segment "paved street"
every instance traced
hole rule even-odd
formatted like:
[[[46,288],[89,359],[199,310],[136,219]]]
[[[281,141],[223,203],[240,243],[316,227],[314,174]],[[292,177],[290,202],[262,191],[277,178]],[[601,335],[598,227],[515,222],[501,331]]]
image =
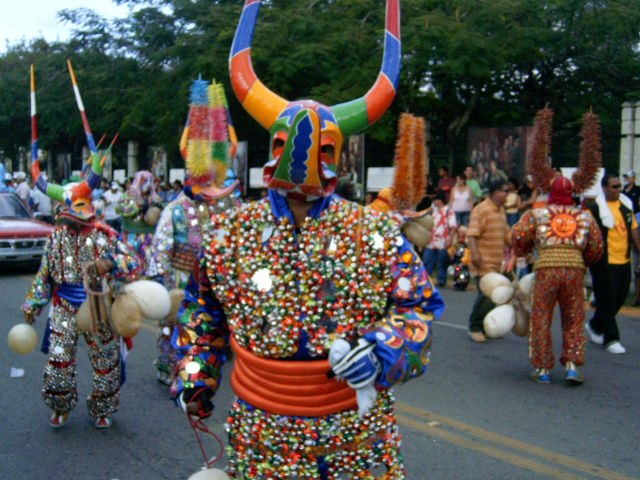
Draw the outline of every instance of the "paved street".
[[[629,353],[616,357],[591,344],[587,351],[587,363],[581,370],[587,381],[581,387],[565,386],[560,365],[552,371],[552,385],[538,385],[528,379],[528,341],[513,335],[481,345],[468,341],[465,325],[475,293],[443,290],[448,309],[442,319],[435,324],[431,366],[424,376],[395,389],[408,478],[436,480],[475,479],[599,479],[626,480],[640,477],[638,449],[640,442],[640,318],[623,314],[619,319],[622,341]],[[9,350],[6,341],[8,330],[22,319],[19,309],[35,272],[34,268],[1,268],[0,275],[1,308],[0,389],[1,434],[0,439],[0,479],[13,480],[41,479],[54,480],[80,479],[105,480],[162,479],[183,480],[199,469],[204,461],[186,417],[167,398],[167,389],[156,382],[152,365],[155,349],[155,329],[147,323],[136,338],[128,364],[128,380],[122,389],[121,408],[111,429],[97,431],[88,417],[83,399],[89,391],[89,364],[83,340],[78,352],[80,402],[63,428],[55,431],[48,426],[49,413],[40,396],[42,370],[46,357],[38,351],[21,357]],[[223,370],[223,386],[216,396],[217,408],[207,424],[225,441],[222,425],[233,396],[228,382],[229,366]],[[206,440],[208,455],[218,454],[217,442]],[[10,378],[11,367],[24,369],[24,377]],[[35,327],[42,336],[46,319],[43,313]],[[556,324],[554,338],[560,340],[560,331]],[[557,340],[555,350],[558,357],[561,348]]]

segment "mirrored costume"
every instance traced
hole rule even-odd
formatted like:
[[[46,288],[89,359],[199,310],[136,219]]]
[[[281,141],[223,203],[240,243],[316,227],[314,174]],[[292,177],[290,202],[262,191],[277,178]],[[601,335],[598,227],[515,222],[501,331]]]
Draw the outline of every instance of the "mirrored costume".
[[[45,367],[42,393],[46,404],[54,411],[51,421],[51,426],[58,427],[65,422],[68,414],[77,404],[76,352],[78,336],[82,334],[88,346],[93,375],[92,391],[87,400],[90,415],[96,418],[96,427],[110,426],[110,417],[118,410],[121,378],[119,338],[108,321],[99,323],[94,332],[81,332],[77,326],[76,313],[87,296],[83,281],[83,267],[100,259],[111,260],[113,267],[112,273],[117,280],[135,280],[143,268],[135,254],[121,240],[116,231],[95,221],[95,212],[91,203],[91,193],[101,182],[102,162],[98,154],[83,110],[81,110],[91,153],[91,168],[87,178],[79,183],[69,183],[63,187],[48,182],[40,171],[35,123],[35,89],[32,66],[32,116],[33,120],[32,151],[32,174],[39,189],[64,206],[56,219],[57,226],[47,241],[40,267],[22,308],[29,318],[35,317],[50,300],[54,303],[43,346],[49,357]],[[75,91],[79,95],[73,72],[69,64]]]
[[[391,387],[420,375],[428,368],[432,321],[444,311],[443,300],[428,278],[421,261],[389,217],[335,196],[336,170],[344,136],[355,133],[377,120],[392,102],[399,73],[399,34],[398,1],[388,1],[384,64],[377,82],[365,97],[331,107],[309,100],[287,102],[262,85],[251,68],[250,52],[251,40],[261,1],[247,1],[245,5],[232,48],[230,63],[233,89],[245,108],[271,133],[271,155],[263,171],[269,197],[214,216],[206,232],[203,252],[186,293],[182,315],[172,341],[182,359],[171,392],[180,406],[197,403],[201,417],[208,415],[213,407],[210,399],[220,384],[227,343],[234,349],[235,363],[230,382],[237,396],[225,425],[229,435],[229,474],[235,478],[293,478],[334,479],[346,474],[350,478],[371,478],[380,468],[388,479],[405,477]],[[296,227],[290,201],[301,201],[310,207],[307,219]]]

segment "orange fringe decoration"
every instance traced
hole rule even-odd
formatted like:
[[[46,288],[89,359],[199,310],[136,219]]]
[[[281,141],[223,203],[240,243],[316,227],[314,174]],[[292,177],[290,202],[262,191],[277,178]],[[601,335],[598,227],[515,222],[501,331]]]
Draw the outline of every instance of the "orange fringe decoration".
[[[581,132],[582,140],[580,146],[580,155],[578,168],[572,178],[575,193],[582,193],[593,185],[597,178],[598,171],[602,164],[602,160],[599,117],[591,110],[583,115],[583,124]]]
[[[416,117],[414,123],[414,128],[416,143],[414,170],[413,174],[414,178],[413,205],[417,205],[423,199],[426,194],[428,169],[427,164],[428,151],[427,140],[427,127],[425,119],[421,117]]]
[[[555,175],[549,160],[549,155],[551,148],[551,136],[552,130],[553,110],[545,106],[546,107],[538,112],[534,123],[536,129],[535,139],[532,146],[530,161],[527,166],[527,171],[533,178],[534,185],[541,188],[545,191],[549,191],[550,187]]]
[[[414,125],[414,119],[413,115],[406,113],[402,113],[399,119],[398,132],[394,160],[395,169],[391,200],[393,208],[400,211],[409,209],[412,206],[414,197],[413,186],[413,161],[416,149],[413,123]]]

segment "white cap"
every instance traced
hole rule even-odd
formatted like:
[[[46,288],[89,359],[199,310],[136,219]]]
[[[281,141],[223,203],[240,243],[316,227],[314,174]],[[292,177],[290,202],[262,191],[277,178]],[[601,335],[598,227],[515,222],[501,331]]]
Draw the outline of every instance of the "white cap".
[[[18,171],[13,173],[13,179],[16,180],[26,180],[27,176],[25,172],[21,171]]]
[[[118,183],[116,181],[112,181],[111,184],[111,188],[118,188],[120,187]]]
[[[634,171],[633,170],[629,170],[622,176],[624,177],[631,178],[635,178],[636,175]]]

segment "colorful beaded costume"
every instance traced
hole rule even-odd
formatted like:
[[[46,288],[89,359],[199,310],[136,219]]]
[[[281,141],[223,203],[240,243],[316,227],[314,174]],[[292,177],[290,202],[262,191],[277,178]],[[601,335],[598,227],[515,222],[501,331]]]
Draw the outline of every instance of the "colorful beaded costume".
[[[272,134],[270,158],[264,169],[264,179],[269,191],[269,197],[214,216],[203,241],[204,251],[186,293],[183,312],[172,341],[181,357],[172,394],[182,406],[204,390],[207,402],[218,387],[229,343],[236,354],[230,382],[237,396],[225,425],[229,435],[229,472],[232,477],[249,479],[272,478],[334,479],[339,477],[400,479],[405,477],[391,387],[420,375],[428,368],[432,321],[445,309],[439,292],[432,285],[419,258],[388,216],[360,207],[333,194],[336,168],[344,136],[357,132],[379,119],[393,99],[400,68],[399,2],[388,0],[384,63],[377,82],[364,98],[331,107],[309,100],[288,102],[270,91],[255,77],[250,60],[251,41],[261,1],[246,1],[230,55],[232,86],[243,106]],[[329,376],[331,352],[338,341],[366,343],[380,366],[375,379],[376,393],[372,408],[360,416],[358,390]],[[297,226],[290,205],[291,201],[304,202],[310,209],[305,221]],[[200,401],[201,412],[206,415],[212,406]]]

